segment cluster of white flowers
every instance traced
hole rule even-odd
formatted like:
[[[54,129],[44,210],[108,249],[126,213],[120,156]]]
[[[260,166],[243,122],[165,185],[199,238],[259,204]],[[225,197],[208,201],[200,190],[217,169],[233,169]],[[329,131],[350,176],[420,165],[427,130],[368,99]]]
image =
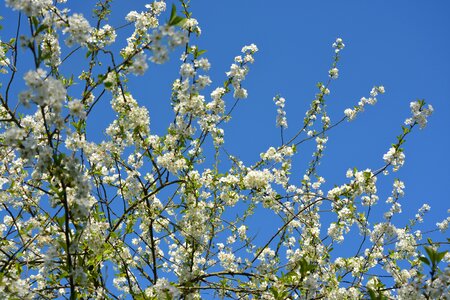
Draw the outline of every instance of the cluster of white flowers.
[[[265,264],[269,265],[275,262],[273,260],[275,256],[275,251],[268,247],[264,248],[259,254],[258,259],[261,263],[261,264]]]
[[[395,198],[403,197],[404,195],[404,191],[405,187],[404,182],[399,180],[400,179],[395,179],[394,181],[393,188],[394,188],[392,193]]]
[[[71,16],[69,16],[67,21],[68,23],[67,27],[62,30],[63,34],[69,34],[65,41],[66,45],[71,46],[75,44],[78,44],[84,47],[90,39],[91,35],[92,28],[89,23],[82,14],[74,14]]]
[[[169,298],[170,299],[177,299],[181,294],[179,290],[175,286],[171,285],[169,281],[165,278],[158,278],[157,282],[152,287],[145,291],[146,295],[146,296],[151,297],[157,299],[167,299],[168,296]]]
[[[231,252],[223,250],[219,252],[218,257],[219,260],[221,265],[224,269],[232,272],[236,272],[238,270],[238,266],[236,262],[236,258],[234,254]]]
[[[107,73],[105,79],[104,77],[103,83],[106,89],[110,91],[113,91],[117,89],[119,80],[119,74],[116,72],[112,71]]]
[[[4,67],[9,67],[10,63],[10,61],[8,57],[7,58],[5,50],[3,47],[1,39],[0,40],[0,74],[3,73],[7,73],[7,69]]]
[[[99,48],[102,48],[115,42],[117,35],[114,29],[111,25],[107,24],[103,26],[103,27],[99,29],[95,28],[91,31],[91,35],[89,39],[89,43],[95,45]]]
[[[191,93],[189,82],[189,79],[185,79],[185,80],[181,82],[177,79],[174,83],[173,88],[176,92],[178,102],[174,106],[174,110],[178,113],[185,114],[189,113],[194,116],[203,116],[205,112],[205,97],[202,95],[194,93]],[[184,65],[190,65],[189,63]],[[181,125],[181,123],[178,124]]]
[[[234,206],[238,201],[240,197],[240,194],[235,191],[235,187],[239,184],[239,178],[236,176],[231,174],[227,174],[229,175],[220,178],[219,183],[222,185],[221,190],[220,199],[224,201],[226,205],[230,206]]]
[[[403,165],[405,160],[405,155],[400,147],[391,147],[386,154],[383,155],[383,159],[387,165],[388,164],[389,164],[393,166],[393,170],[394,172],[399,170]]]
[[[354,179],[351,184],[353,187],[354,191],[358,194],[366,193],[369,194],[374,194],[378,191],[377,190],[376,186],[377,178],[374,174],[370,169],[367,169],[363,171],[358,171],[354,173]]]
[[[2,136],[3,138],[5,143],[16,146],[22,142],[22,140],[26,135],[27,134],[25,130],[21,128],[14,126],[9,128],[4,132],[3,131]]]
[[[331,223],[328,228],[327,233],[333,240],[339,243],[343,242],[344,240],[344,228],[345,228],[341,222],[337,222],[335,223]]]
[[[329,70],[329,77],[332,79],[337,79],[339,76],[339,72],[338,68],[335,67]]]
[[[85,111],[83,103],[82,104],[81,100],[75,99],[68,103],[68,107],[72,115],[79,118],[84,119],[86,116],[86,111]]]
[[[241,225],[237,230],[239,237],[241,240],[245,240],[247,237],[246,233],[247,231],[247,226],[245,225]]]
[[[261,189],[266,188],[269,184],[273,177],[269,170],[265,169],[261,171],[259,170],[249,170],[248,172],[243,179],[244,186],[249,189]]]
[[[323,151],[328,140],[328,137],[316,137],[315,142],[316,140],[316,144],[317,152],[316,152],[312,155],[315,156],[319,155],[321,154],[317,153]]]
[[[185,63],[181,65],[180,70],[180,75],[185,78],[190,78],[194,77],[196,73],[195,70],[194,65],[190,63]]]
[[[393,216],[394,214],[398,214],[402,212],[402,208],[401,204],[397,201],[398,199],[394,197],[388,197],[386,201],[386,203],[391,204],[389,211],[385,212],[384,215],[383,215],[386,220],[390,220]],[[392,193],[395,194],[395,187]]]
[[[276,126],[279,127],[287,128],[288,126],[287,124],[286,113],[284,109],[285,105],[285,98],[278,96],[277,96],[273,98],[273,100],[277,107],[277,111]]]
[[[130,144],[134,142],[139,143],[143,142],[141,138],[146,136],[151,132],[149,127],[150,121],[149,114],[147,108],[143,106],[139,106],[136,100],[128,93],[123,94],[119,91],[113,98],[111,102],[111,106],[118,113],[118,118],[106,129],[106,133],[116,141],[122,143]]]
[[[335,42],[332,45],[333,48],[335,48],[335,52],[337,53],[341,51],[343,48],[344,50],[345,44],[343,42],[342,38],[337,38]]]
[[[225,104],[222,98],[225,95],[226,91],[223,87],[219,87],[217,88],[211,92],[210,96],[212,100],[212,101],[207,104],[207,109],[211,111],[216,115],[223,114],[225,110]]]
[[[258,51],[257,45],[251,44],[243,47],[241,51],[244,55],[244,57],[240,56],[235,57],[235,63],[231,64],[230,71],[226,72],[226,74],[231,82],[234,89],[234,95],[233,93],[234,98],[239,99],[243,99],[247,98],[247,90],[241,87],[241,83],[244,79],[249,70],[247,63],[253,63],[254,61],[253,55]]]
[[[53,1],[51,0],[6,0],[6,5],[10,7],[15,10],[19,10],[25,13],[29,17],[42,15],[45,11],[53,7]]]
[[[0,282],[0,297],[3,299],[32,299],[32,293],[30,293],[29,284],[28,280],[22,279],[20,278],[20,274],[17,274],[17,271],[12,268],[7,271],[7,276],[3,276]]]
[[[212,82],[209,76],[205,75],[199,75],[197,79],[195,81],[195,87],[196,87],[200,90],[204,89],[205,87],[210,85]]]
[[[271,147],[264,153],[260,153],[260,158],[264,160],[272,160],[276,162],[282,162],[285,158],[286,157],[291,157],[295,152],[295,146],[284,146],[277,149],[273,147]]]
[[[153,55],[149,59],[154,63],[161,64],[165,62],[169,59],[169,48],[172,49],[188,42],[188,36],[185,30],[175,30],[175,27],[166,25],[164,26],[160,26],[158,30],[154,30],[152,34],[148,37],[152,42],[148,47],[151,51]],[[164,42],[166,37],[167,43],[169,47],[166,46]],[[184,61],[184,57],[182,60]]]
[[[157,161],[158,164],[167,169],[172,173],[175,174],[179,171],[185,169],[186,165],[186,160],[182,157],[180,157],[173,152],[174,151],[169,151],[160,156],[158,156]]]
[[[415,220],[418,222],[422,223],[423,221],[423,216],[432,208],[427,204],[426,203],[422,205],[420,209],[419,207],[418,213],[415,216]]]
[[[448,229],[450,222],[450,216],[448,217],[441,222],[436,223],[436,225],[439,229],[440,231],[444,232]],[[450,209],[449,208],[448,213],[450,213]]]
[[[25,106],[29,105],[29,101],[32,101],[41,107],[45,107],[48,106],[52,109],[57,113],[61,111],[63,103],[66,97],[66,90],[61,81],[47,75],[45,71],[41,69],[37,69],[36,71],[30,71],[26,73],[24,77],[26,85],[30,88],[19,95],[20,100]]]
[[[204,202],[196,203],[194,198],[192,202],[187,204],[188,208],[182,219],[179,224],[183,229],[183,233],[186,237],[199,239],[199,240],[207,234],[205,231],[205,225],[207,221],[207,215],[206,210],[208,205]],[[205,193],[204,196],[208,196]]]
[[[197,20],[191,17],[186,19],[182,26],[183,26],[184,29],[197,34],[197,36],[201,34],[201,29]]]
[[[194,62],[194,66],[197,68],[199,68],[205,71],[209,71],[211,65],[207,58],[199,58],[201,59],[196,59]]]
[[[166,5],[165,1],[159,1],[155,0],[154,2],[150,4],[146,4],[145,7],[150,10],[153,14],[158,15],[159,15],[166,10]]]
[[[424,101],[414,101],[416,102],[411,102],[410,105],[411,111],[413,115],[412,118],[409,118],[405,120],[405,124],[408,125],[413,125],[417,123],[420,127],[422,129],[426,126],[427,122],[427,118],[432,114],[434,110],[432,106],[428,104],[428,108],[424,107],[425,104]]]
[[[41,50],[42,52],[41,56],[45,59],[46,64],[50,66],[54,67],[58,66],[61,62],[60,55],[61,57],[61,51],[58,38],[55,34],[47,33],[43,35],[38,35],[37,41],[40,45]]]
[[[332,45],[332,46],[335,50],[335,60],[332,67],[329,71],[328,74],[331,79],[337,79],[339,76],[339,69],[336,67],[338,59],[339,59],[339,53],[345,46],[342,39],[341,38],[337,38],[335,42]]]
[[[164,63],[168,58],[168,49],[163,42],[165,37],[169,38],[168,44],[172,47],[177,46],[187,41],[186,36],[183,31],[175,31],[173,26],[162,26],[157,30],[159,23],[158,17],[166,9],[166,5],[164,1],[155,1],[151,4],[146,4],[147,11],[142,12],[132,11],[128,13],[125,19],[129,22],[134,23],[135,29],[131,36],[127,38],[127,46],[121,50],[121,54],[124,59],[129,59],[144,49],[150,50],[153,54],[150,58],[151,61],[155,63]],[[155,29],[151,35],[148,31],[151,29]]]
[[[398,240],[395,245],[397,252],[398,255],[403,255],[406,257],[417,255],[417,247],[416,249],[417,242],[413,234],[407,233],[406,229],[396,229],[396,233]],[[401,253],[398,252],[403,252]]]
[[[364,206],[372,206],[376,204],[379,199],[380,198],[376,195],[373,194],[369,196],[367,195],[361,197],[361,204]]]
[[[139,13],[136,11],[133,11],[129,12],[125,19],[129,22],[133,22],[137,31],[145,31],[149,29],[150,28],[154,28],[158,27],[159,23],[157,17],[154,13],[148,11]]]
[[[131,64],[128,69],[128,71],[136,75],[142,76],[143,75],[144,75],[146,70],[148,69],[147,58],[146,54],[144,52],[140,52],[134,56],[134,58]]]
[[[344,109],[344,113],[349,121],[355,119],[356,115],[360,112],[364,111],[364,108],[367,104],[372,105],[376,104],[378,94],[384,94],[385,90],[383,86],[377,86],[373,87],[370,93],[370,98],[362,97],[358,103],[359,104],[352,109],[350,108]]]

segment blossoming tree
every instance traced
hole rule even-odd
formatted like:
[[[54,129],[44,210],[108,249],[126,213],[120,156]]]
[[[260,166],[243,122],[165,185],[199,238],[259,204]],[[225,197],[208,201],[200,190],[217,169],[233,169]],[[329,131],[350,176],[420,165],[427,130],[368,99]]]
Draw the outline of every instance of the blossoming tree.
[[[281,145],[275,145],[256,157],[251,166],[224,150],[224,123],[230,121],[235,105],[248,95],[243,83],[258,50],[254,44],[244,47],[231,65],[224,81],[207,96],[205,89],[214,85],[207,74],[211,64],[191,37],[201,35],[199,24],[190,12],[188,0],[167,8],[165,1],[155,1],[136,11],[126,13],[122,24],[108,25],[111,0],[98,0],[93,11],[95,23],[69,10],[65,0],[6,0],[7,7],[19,12],[17,22],[16,36],[0,41],[0,187],[0,247],[0,298],[5,299],[179,299],[222,298],[245,299],[447,299],[450,284],[449,255],[445,249],[447,241],[422,241],[422,233],[414,228],[429,208],[425,204],[407,226],[396,225],[392,217],[401,212],[400,202],[404,192],[404,183],[398,178],[392,184],[392,196],[380,200],[377,192],[377,179],[401,168],[404,162],[403,146],[406,136],[418,127],[423,128],[434,109],[422,100],[411,102],[412,115],[401,128],[396,141],[383,157],[384,165],[375,170],[347,170],[347,181],[329,190],[321,188],[325,180],[318,172],[330,129],[356,117],[369,105],[374,105],[385,87],[376,86],[354,106],[345,110],[341,119],[333,122],[328,115],[325,105],[331,82],[339,76],[338,62],[345,43],[339,38],[333,43],[334,57],[326,82],[318,84],[318,91],[295,135],[283,137]],[[148,108],[135,97],[127,84],[130,76],[145,76],[149,63],[164,64],[175,47],[183,49],[179,71],[174,77],[170,102],[174,118],[163,135],[157,135],[151,129]],[[97,108],[100,102],[110,102],[116,118],[103,131],[102,142],[95,142],[86,135],[92,120],[103,115]],[[315,149],[305,174],[291,174],[292,160],[305,142],[315,143]],[[276,225],[272,232],[255,237],[250,218],[263,210],[271,213]],[[334,250],[354,231],[360,234],[357,249],[345,257],[334,255]],[[276,124],[283,131],[288,125],[284,108],[286,100],[277,94],[274,99],[278,114]],[[381,200],[388,202],[389,208],[378,222],[371,222],[371,209]],[[116,30],[134,28],[122,49],[115,46]],[[67,71],[64,64],[79,52],[86,58]],[[18,60],[30,61],[27,71],[18,68]],[[449,218],[437,224],[441,231],[447,230]],[[13,87],[21,82],[26,85],[19,94]]]

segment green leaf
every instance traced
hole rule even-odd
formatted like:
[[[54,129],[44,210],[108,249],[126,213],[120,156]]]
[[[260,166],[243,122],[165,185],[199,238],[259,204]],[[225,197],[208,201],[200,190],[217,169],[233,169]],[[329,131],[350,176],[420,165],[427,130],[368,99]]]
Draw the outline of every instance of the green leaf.
[[[37,27],[38,27],[39,23],[39,22],[38,18],[37,18],[33,16],[32,18],[31,16],[31,20],[34,26]]]
[[[197,56],[200,56],[207,52],[207,50],[200,50],[199,52],[198,50]]]
[[[170,14],[169,24],[169,26],[172,21],[176,16],[176,5],[174,4],[172,4],[171,15]]]
[[[422,256],[418,258],[420,259],[419,260],[426,264],[427,265],[431,265],[430,261],[426,258],[427,257]]]
[[[448,251],[444,251],[442,252],[437,252],[436,255],[436,264],[439,264],[442,260]]]
[[[377,297],[375,293],[372,289],[370,289],[368,290],[370,298],[372,300],[378,299],[377,298]]]
[[[40,26],[39,26],[36,31],[35,34],[36,36],[41,32],[47,29],[48,27],[48,26],[44,24]]]
[[[435,263],[435,256],[436,252],[432,247],[428,246],[424,246],[425,250],[426,251],[428,256],[430,259],[432,264],[434,265]]]
[[[181,26],[183,22],[184,23],[186,19],[180,16],[176,16],[174,19],[169,22],[170,27],[171,26],[176,26],[178,25]]]

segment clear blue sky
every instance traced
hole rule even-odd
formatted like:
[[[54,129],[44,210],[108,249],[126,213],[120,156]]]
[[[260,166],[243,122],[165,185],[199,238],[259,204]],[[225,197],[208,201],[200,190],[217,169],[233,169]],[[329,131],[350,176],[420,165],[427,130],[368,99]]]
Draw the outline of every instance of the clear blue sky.
[[[448,215],[450,189],[450,58],[450,1],[401,0],[367,1],[362,0],[332,1],[298,1],[230,0],[224,1],[192,0],[193,17],[198,19],[203,32],[196,42],[201,49],[208,49],[206,55],[212,64],[211,75],[214,87],[221,85],[233,59],[245,44],[256,43],[260,50],[244,84],[249,92],[249,98],[240,103],[231,123],[226,126],[226,150],[238,156],[247,164],[253,163],[270,145],[279,144],[279,129],[275,127],[276,108],[271,99],[278,93],[285,97],[289,128],[286,134],[290,135],[302,124],[304,113],[317,90],[316,83],[326,81],[333,54],[331,44],[338,37],[342,37],[346,45],[339,65],[340,78],[332,84],[328,105],[332,120],[338,120],[343,114],[343,110],[356,104],[360,97],[367,96],[373,85],[385,85],[386,91],[375,107],[370,107],[354,121],[332,130],[324,159],[319,170],[330,185],[344,183],[346,170],[353,167],[378,169],[383,163],[382,157],[401,130],[401,124],[410,115],[409,102],[418,99],[424,99],[435,107],[435,112],[425,130],[415,130],[405,143],[406,165],[395,175],[406,183],[406,195],[402,202],[405,220],[414,215],[424,201],[433,207],[426,220],[428,230]],[[179,60],[176,52],[168,65],[150,67],[145,77],[132,80],[129,85],[136,99],[143,103],[148,103],[153,130],[162,134],[172,118],[166,114],[170,107],[169,99],[171,82],[177,77]],[[147,2],[116,0],[112,8],[119,8],[117,15],[123,16],[125,10],[141,10]],[[294,169],[299,179],[311,155],[311,147],[300,148],[299,160]],[[4,31],[0,32],[2,38],[9,37],[15,23],[8,21],[16,15],[2,8]],[[88,17],[91,1],[67,1],[73,12],[84,11]],[[392,178],[380,180],[380,201],[384,201],[390,190]],[[106,127],[112,118],[108,117],[89,126]],[[114,26],[123,24],[123,19],[117,20],[114,14],[110,22]]]

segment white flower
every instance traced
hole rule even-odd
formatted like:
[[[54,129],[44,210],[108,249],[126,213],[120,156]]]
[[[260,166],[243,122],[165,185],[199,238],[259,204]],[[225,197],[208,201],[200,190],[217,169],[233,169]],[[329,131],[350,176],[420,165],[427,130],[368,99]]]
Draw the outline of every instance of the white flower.
[[[403,166],[405,158],[405,154],[400,150],[402,149],[398,148],[391,147],[386,154],[383,155],[383,160],[384,160],[386,164],[390,164],[393,166],[393,170],[394,172],[399,170],[399,168]]]
[[[247,226],[243,225],[242,225],[238,228],[237,232],[238,230],[238,234],[239,236],[242,240],[246,239],[246,236]]]
[[[412,125],[418,123],[421,129],[422,129],[426,126],[427,122],[427,118],[432,114],[434,110],[432,106],[430,105],[429,104],[427,108],[423,107],[425,106],[425,102],[423,101],[414,101],[416,102],[411,102],[410,105],[411,111],[413,115],[412,118],[408,118],[405,122],[406,125]]]
[[[50,106],[57,112],[61,112],[62,104],[65,99],[66,95],[66,90],[61,81],[47,75],[45,71],[41,69],[37,69],[36,71],[30,71],[25,74],[24,79],[29,90],[22,92],[19,96],[21,102],[27,105],[29,100],[31,100],[38,105],[42,107]]]
[[[335,42],[332,45],[333,48],[335,48],[335,52],[337,53],[345,47],[345,44],[344,44],[342,39],[341,38],[337,38]]]
[[[247,90],[243,88],[239,88],[235,89],[233,96],[236,99],[246,99],[248,95]]]
[[[245,177],[244,176],[243,182],[246,188],[251,189],[260,189],[266,187],[272,179],[272,175],[270,174],[269,170],[265,169],[263,171],[255,170],[250,170]]]
[[[7,70],[2,68],[5,67],[9,66],[10,62],[9,58],[5,56],[7,55],[6,54],[3,48],[3,47],[0,46],[0,73],[7,73]],[[2,45],[2,42],[0,38],[0,45]]]
[[[279,127],[287,128],[288,126],[286,117],[286,113],[284,109],[285,105],[285,98],[278,96],[277,96],[273,98],[273,100],[277,107],[277,111],[276,126]]]
[[[42,39],[40,42],[40,46],[42,53],[42,57],[46,57],[46,64],[52,66],[58,66],[61,62],[60,58],[61,52],[61,51],[58,38],[54,34],[46,33],[42,36],[37,37]]]
[[[53,1],[51,0],[6,0],[6,5],[14,9],[15,10],[20,10],[30,17],[33,16],[37,16],[42,14],[48,9],[52,7],[53,7]]]
[[[195,82],[197,87],[200,89],[204,89],[204,88],[212,83],[212,82],[209,76],[204,75],[200,75]]]
[[[344,241],[343,231],[340,227],[340,226],[335,223],[331,223],[329,227],[327,232],[328,234],[331,238],[339,243],[340,243],[343,241]]]
[[[329,77],[333,79],[337,79],[339,75],[339,71],[336,67],[329,70]]]
[[[209,70],[211,65],[208,60],[207,58],[201,58],[199,59],[194,61],[194,66],[197,68],[199,68],[205,71],[207,71]]]
[[[116,39],[117,35],[113,27],[108,24],[107,24],[102,27],[102,28],[98,29],[94,28],[92,31],[91,36],[89,40],[89,43],[96,44],[96,46],[102,48],[106,46],[107,45],[114,43],[115,39]]]
[[[146,54],[144,52],[140,52],[135,56],[131,66],[129,67],[129,71],[136,75],[144,75],[145,71],[148,69],[147,58]]]
[[[92,29],[88,21],[84,18],[82,14],[74,14],[68,18],[68,26],[63,29],[63,34],[69,33],[69,37],[64,42],[69,46],[76,44],[81,44],[79,45],[85,46],[90,37],[90,32],[91,34]]]
[[[228,252],[220,251],[218,255],[218,257],[220,261],[221,266],[226,270],[233,272],[237,271],[237,267],[238,267],[237,263],[235,261],[235,255],[232,253]]]
[[[350,122],[352,120],[356,117],[356,111],[352,109],[348,108],[344,110],[344,113]]]
[[[171,151],[172,152],[167,152],[161,156],[160,155],[157,159],[157,163],[163,167],[168,169],[171,173],[175,173],[174,174],[183,169],[186,167],[186,160],[182,157],[178,157],[175,153]]]
[[[450,221],[450,217],[446,219],[445,219],[441,222],[437,222],[436,225],[439,229],[440,231],[444,232],[448,229]]]
[[[86,116],[86,111],[84,110],[84,106],[82,102],[79,100],[76,99],[69,102],[68,106],[71,112],[71,114],[82,119],[84,119]]]
[[[171,285],[169,281],[165,278],[158,278],[157,282],[152,287],[156,293],[157,299],[166,299],[168,295],[169,299],[176,299],[180,296],[180,292],[175,286]]]
[[[181,65],[180,70],[180,75],[183,77],[194,77],[196,73],[193,65],[189,63],[185,63]]]
[[[163,1],[154,1],[154,2],[150,4],[146,4],[145,6],[146,8],[151,10],[154,14],[158,15],[165,11],[166,9],[166,3]]]
[[[249,44],[251,45],[244,46],[241,51],[242,53],[246,53],[250,52],[252,54],[258,51],[258,49],[256,45],[254,44]]]

